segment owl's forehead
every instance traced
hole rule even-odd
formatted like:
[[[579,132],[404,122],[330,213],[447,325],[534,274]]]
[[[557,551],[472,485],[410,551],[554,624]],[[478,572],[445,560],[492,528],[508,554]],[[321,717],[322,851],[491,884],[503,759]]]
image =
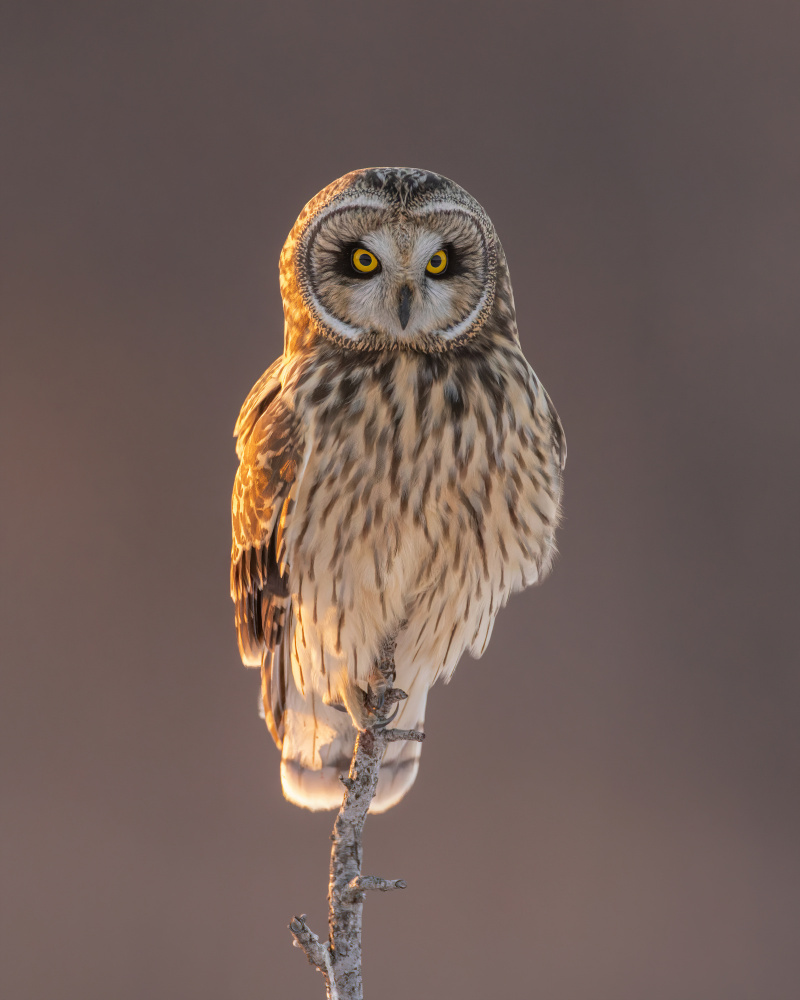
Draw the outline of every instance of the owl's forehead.
[[[315,215],[313,229],[326,231],[330,235],[338,234],[344,239],[379,231],[390,237],[400,250],[410,249],[421,235],[446,228],[480,228],[480,220],[462,206],[450,201],[442,201],[421,206],[411,210],[365,197],[357,197],[340,200],[327,206]]]
[[[300,229],[313,222],[319,223],[327,216],[344,212],[351,215],[383,215],[382,221],[401,231],[404,224],[428,222],[436,215],[462,215],[470,218],[482,229],[492,229],[488,217],[478,202],[466,191],[454,182],[434,172],[412,168],[369,168],[351,172],[333,182],[321,191],[306,206],[298,221]]]
[[[411,211],[433,201],[442,200],[455,202],[461,204],[472,203],[475,207],[479,207],[472,197],[456,183],[434,172],[417,168],[395,167],[357,169],[329,185],[321,194],[326,195],[374,198],[385,204]]]
[[[355,194],[349,197],[337,198],[318,210],[313,217],[319,223],[329,217],[334,223],[340,219],[348,221],[361,220],[371,225],[390,225],[401,237],[405,234],[410,235],[416,229],[434,224],[442,217],[471,219],[477,223],[481,220],[479,213],[470,210],[469,206],[451,199],[439,199],[412,206],[399,205],[392,201],[363,194]]]

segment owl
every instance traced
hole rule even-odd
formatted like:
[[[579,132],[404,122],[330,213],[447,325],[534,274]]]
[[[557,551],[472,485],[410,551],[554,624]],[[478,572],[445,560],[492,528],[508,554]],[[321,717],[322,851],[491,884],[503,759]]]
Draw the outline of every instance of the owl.
[[[330,184],[305,206],[285,243],[279,263],[285,321],[284,353],[260,378],[245,401],[234,430],[240,462],[233,490],[231,587],[241,660],[261,670],[263,717],[281,753],[281,782],[287,800],[313,810],[339,807],[357,731],[375,722],[374,697],[385,685],[385,662],[391,659],[395,686],[406,693],[395,722],[401,728],[423,730],[428,691],[437,679],[448,680],[466,649],[479,658],[488,644],[496,616],[512,593],[544,579],[554,558],[567,444],[558,414],[520,348],[509,270],[493,225],[480,205],[459,185],[431,171],[406,168],[357,169]],[[379,813],[398,803],[416,779],[421,743],[389,742],[371,810]]]

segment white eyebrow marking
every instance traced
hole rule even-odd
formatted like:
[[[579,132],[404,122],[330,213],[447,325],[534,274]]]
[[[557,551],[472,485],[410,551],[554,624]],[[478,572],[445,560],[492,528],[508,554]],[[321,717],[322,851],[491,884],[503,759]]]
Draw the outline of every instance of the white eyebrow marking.
[[[449,201],[437,201],[428,203],[410,213],[413,217],[420,217],[431,214],[435,212],[456,212],[465,215],[477,223],[478,219],[468,208],[455,202]]]

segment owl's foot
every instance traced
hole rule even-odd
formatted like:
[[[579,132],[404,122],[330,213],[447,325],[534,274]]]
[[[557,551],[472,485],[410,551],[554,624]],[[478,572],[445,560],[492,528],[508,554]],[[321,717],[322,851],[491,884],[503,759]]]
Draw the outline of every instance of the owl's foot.
[[[370,689],[364,697],[364,705],[367,715],[367,724],[369,728],[378,729],[385,729],[397,716],[400,709],[399,703],[408,697],[406,693],[398,688],[385,687],[379,692],[374,692]],[[391,709],[393,705],[396,706],[391,714],[387,714]]]
[[[393,722],[399,713],[400,708],[398,704],[390,716],[378,716],[375,721],[371,724],[371,728],[380,730],[384,729],[392,722]]]
[[[406,699],[408,694],[394,686],[396,675],[394,656],[398,633],[407,623],[402,621],[396,631],[382,643],[378,655],[375,659],[371,670],[366,691],[354,684],[348,684],[342,694],[346,708],[357,728],[362,731],[370,729],[383,730],[396,719],[400,709],[397,703]]]

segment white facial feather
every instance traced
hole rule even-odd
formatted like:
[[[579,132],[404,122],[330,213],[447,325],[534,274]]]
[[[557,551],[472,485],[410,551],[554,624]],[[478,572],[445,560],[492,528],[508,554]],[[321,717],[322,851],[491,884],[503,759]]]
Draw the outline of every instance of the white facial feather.
[[[376,223],[374,205],[357,204],[338,207],[322,224],[310,252],[313,279],[310,290],[315,306],[324,322],[341,336],[353,341],[374,332],[401,343],[423,335],[435,334],[447,340],[457,336],[473,322],[485,302],[486,269],[483,259],[484,250],[478,226],[462,210],[443,202],[440,213],[426,210],[424,214]],[[381,267],[374,275],[365,276],[349,270],[348,246],[362,246],[376,255]],[[438,278],[427,273],[426,266],[433,255],[452,246],[453,271]],[[405,327],[400,318],[399,301],[403,287],[410,291],[410,310]]]

